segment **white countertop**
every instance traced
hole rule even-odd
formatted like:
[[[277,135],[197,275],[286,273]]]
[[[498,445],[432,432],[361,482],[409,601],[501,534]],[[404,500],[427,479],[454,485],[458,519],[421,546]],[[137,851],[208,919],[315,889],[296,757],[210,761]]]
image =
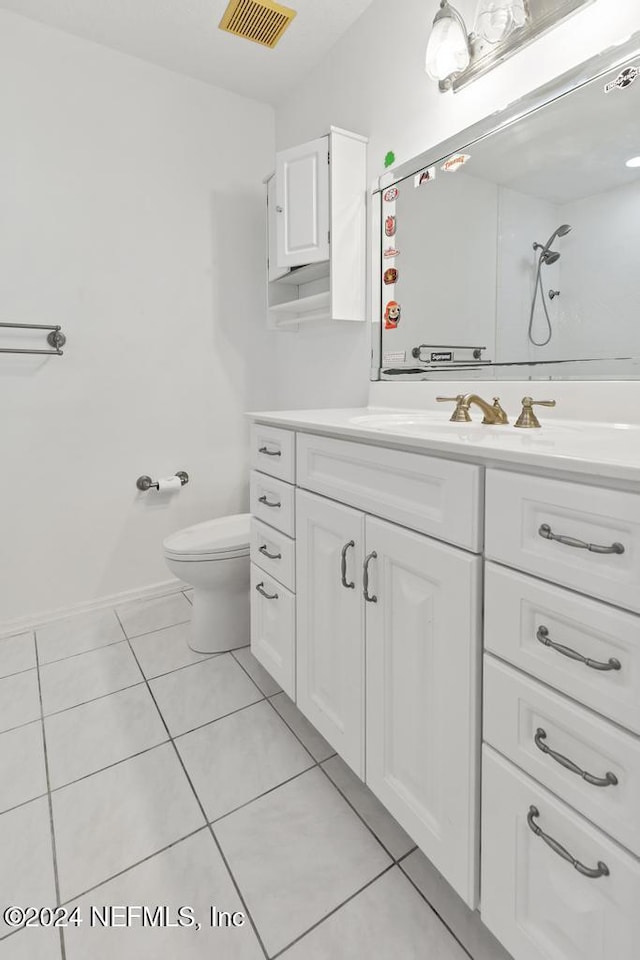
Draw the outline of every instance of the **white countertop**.
[[[538,468],[588,476],[592,479],[627,488],[632,484],[640,493],[640,425],[555,419],[545,422],[545,408],[540,408],[539,415],[542,425],[540,429],[515,429],[513,424],[494,426],[481,424],[481,411],[473,408],[473,423],[454,423],[449,420],[452,410],[404,409],[385,407],[254,412],[247,415],[257,422],[307,432],[311,432],[448,457],[459,457],[488,465]]]

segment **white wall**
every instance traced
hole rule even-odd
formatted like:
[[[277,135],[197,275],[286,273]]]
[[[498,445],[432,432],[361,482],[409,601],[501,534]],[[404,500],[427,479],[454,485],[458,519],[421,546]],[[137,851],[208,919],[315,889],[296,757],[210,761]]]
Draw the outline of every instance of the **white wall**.
[[[268,384],[270,336],[265,332],[263,177],[273,165],[273,111],[269,108],[0,10],[0,321],[61,324],[69,340],[62,359],[0,355],[0,624],[170,579],[160,549],[166,533],[202,519],[247,508],[244,410],[272,405]],[[172,499],[136,492],[135,481],[139,474],[166,475],[186,469],[192,482]],[[11,342],[0,330],[0,346]]]
[[[640,7],[637,0],[598,0],[458,94],[442,94],[423,71],[426,40],[439,0],[376,0],[276,113],[277,147],[281,149],[320,135],[332,124],[370,136],[369,163],[370,181],[382,173],[386,151],[393,150],[399,163],[404,161],[488,115],[640,28]],[[366,324],[348,327],[337,324],[331,329],[278,335],[278,403],[280,407],[345,406],[367,402],[369,362],[369,330]],[[471,26],[477,0],[461,0],[456,4]]]

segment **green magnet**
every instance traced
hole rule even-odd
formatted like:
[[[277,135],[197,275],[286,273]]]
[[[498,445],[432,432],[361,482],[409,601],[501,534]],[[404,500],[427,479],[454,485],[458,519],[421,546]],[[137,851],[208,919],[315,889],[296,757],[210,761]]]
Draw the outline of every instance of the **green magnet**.
[[[385,168],[391,167],[394,163],[396,158],[393,151],[389,151],[386,155],[384,160],[384,164]]]

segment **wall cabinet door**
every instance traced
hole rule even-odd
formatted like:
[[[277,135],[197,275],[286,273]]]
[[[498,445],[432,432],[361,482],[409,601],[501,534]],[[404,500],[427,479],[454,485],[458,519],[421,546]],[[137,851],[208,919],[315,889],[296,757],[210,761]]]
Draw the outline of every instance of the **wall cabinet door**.
[[[477,811],[480,728],[479,714],[480,616],[481,558],[385,522],[366,517],[366,549],[369,560],[369,596],[377,598],[366,603],[367,784],[469,906],[475,907],[477,897]]]
[[[278,265],[277,249],[277,234],[279,214],[277,210],[276,185],[276,178],[274,174],[267,182],[267,242],[268,264],[268,281],[270,282],[278,279],[289,273],[290,268],[285,266],[282,267]]]
[[[365,519],[362,513],[329,500],[298,490],[296,500],[297,532],[297,706],[360,777],[364,779],[364,614],[361,585]]]
[[[277,267],[298,266],[329,259],[329,137],[324,137],[278,153],[276,159],[276,207]]]

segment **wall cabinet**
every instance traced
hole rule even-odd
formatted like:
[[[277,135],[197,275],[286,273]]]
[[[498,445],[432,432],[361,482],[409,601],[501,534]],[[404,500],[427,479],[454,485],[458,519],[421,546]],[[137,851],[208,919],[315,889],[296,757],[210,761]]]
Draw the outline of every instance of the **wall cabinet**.
[[[275,209],[276,261],[278,268],[301,266],[329,259],[329,181],[330,149],[328,137],[323,137],[277,154],[275,181],[276,203]]]
[[[302,322],[327,319],[357,321],[366,320],[366,138],[332,127],[328,135],[276,154],[276,171],[267,181],[268,261],[268,320],[271,328],[296,329]]]

